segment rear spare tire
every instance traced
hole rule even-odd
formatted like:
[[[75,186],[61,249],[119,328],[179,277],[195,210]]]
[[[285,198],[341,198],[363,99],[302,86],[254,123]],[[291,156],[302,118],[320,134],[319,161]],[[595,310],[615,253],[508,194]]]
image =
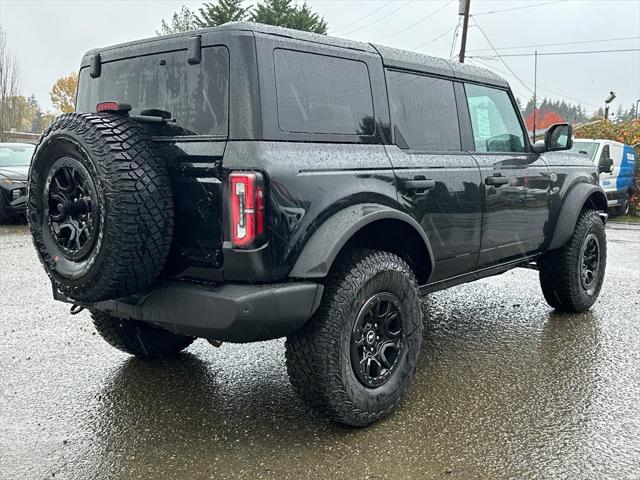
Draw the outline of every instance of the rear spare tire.
[[[173,199],[168,171],[149,137],[138,123],[128,118],[111,114],[71,113],[59,117],[45,130],[35,151],[29,177],[28,215],[32,236],[41,261],[56,287],[72,300],[88,303],[126,296],[151,286],[164,267],[171,244],[173,229]]]

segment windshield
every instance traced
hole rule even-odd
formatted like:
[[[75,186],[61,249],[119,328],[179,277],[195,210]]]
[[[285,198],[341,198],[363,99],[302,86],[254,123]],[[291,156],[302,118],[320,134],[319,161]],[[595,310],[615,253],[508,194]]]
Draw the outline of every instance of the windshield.
[[[595,158],[596,153],[599,146],[599,142],[594,142],[574,141],[573,146],[569,151],[576,153],[580,153],[586,155],[593,161]]]
[[[175,125],[179,135],[200,135],[227,136],[229,73],[229,56],[226,47],[215,46],[202,48],[202,61],[194,65],[188,64],[186,51],[176,51],[125,59],[103,63],[100,76],[96,78],[91,78],[88,66],[83,68],[80,73],[76,110],[80,112],[95,112],[97,103],[109,101],[131,104],[131,115],[149,115],[148,110],[162,110],[169,113],[176,120]]]
[[[8,145],[0,145],[0,167],[17,166],[29,166],[30,164],[32,155],[34,151],[35,147],[30,145]]]

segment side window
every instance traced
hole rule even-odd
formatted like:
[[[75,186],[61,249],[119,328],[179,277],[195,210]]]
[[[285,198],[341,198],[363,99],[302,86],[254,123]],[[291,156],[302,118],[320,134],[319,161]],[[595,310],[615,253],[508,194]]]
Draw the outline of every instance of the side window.
[[[391,120],[394,127],[396,143],[400,148],[419,150],[442,151],[461,150],[458,120],[453,83],[452,81],[410,73],[389,70],[386,72],[391,113]]]
[[[610,151],[610,147],[609,145],[605,145],[602,150],[599,161],[600,164],[604,164],[604,160],[605,161],[612,157],[611,156]]]
[[[301,133],[360,135],[369,136],[374,134],[375,126],[372,95],[367,65],[363,62],[341,58],[282,49],[275,49],[274,55],[278,119],[279,128],[284,132]]]
[[[475,143],[475,150],[479,152],[521,152],[525,151],[524,133],[513,105],[506,91],[473,84],[466,84],[465,88]]]

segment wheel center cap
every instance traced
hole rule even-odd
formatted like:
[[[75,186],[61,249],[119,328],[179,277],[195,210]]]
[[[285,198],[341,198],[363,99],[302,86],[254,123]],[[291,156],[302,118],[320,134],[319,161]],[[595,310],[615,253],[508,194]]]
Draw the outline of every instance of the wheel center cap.
[[[366,342],[370,345],[374,343],[376,338],[376,335],[374,331],[373,330],[369,330],[366,335]]]

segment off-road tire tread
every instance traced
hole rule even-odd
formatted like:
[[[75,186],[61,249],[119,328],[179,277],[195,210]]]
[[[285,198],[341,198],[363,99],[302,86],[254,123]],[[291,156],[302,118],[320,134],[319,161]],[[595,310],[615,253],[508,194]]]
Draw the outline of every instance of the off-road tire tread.
[[[538,263],[540,284],[545,299],[550,306],[558,310],[570,313],[577,313],[587,310],[591,305],[586,306],[580,295],[582,291],[582,286],[576,274],[576,261],[581,261],[579,256],[583,240],[592,227],[601,228],[604,236],[604,226],[597,211],[586,209],[580,213],[573,233],[570,239],[563,247],[546,253]],[[601,269],[604,270],[606,263],[606,244],[601,244]]]
[[[332,344],[339,341],[342,325],[342,317],[348,314],[354,295],[364,282],[385,266],[392,265],[411,280],[419,315],[421,315],[417,281],[409,265],[401,258],[391,253],[375,250],[361,249],[337,258],[330,273],[325,280],[325,286],[322,303],[311,319],[299,330],[286,339],[286,365],[291,384],[294,390],[305,403],[334,421],[354,426],[364,426],[384,418],[400,403],[404,395],[406,387],[397,397],[393,403],[383,410],[375,412],[363,411],[355,406],[344,389],[340,376],[341,368],[340,359],[330,353]],[[412,378],[417,365],[417,360],[406,373]],[[418,335],[422,336],[422,319],[419,320],[420,328]]]
[[[102,189],[108,213],[109,231],[103,238],[103,245],[108,259],[99,266],[100,270],[85,283],[66,282],[53,273],[48,265],[52,261],[39,239],[42,223],[30,221],[34,242],[47,271],[56,286],[67,296],[80,301],[91,302],[123,297],[147,288],[156,280],[164,267],[171,247],[174,214],[172,192],[168,169],[153,142],[140,125],[129,118],[111,114],[71,113],[59,117],[43,133],[34,153],[34,161],[55,141],[58,134],[70,133],[81,137],[90,148],[90,152],[98,171],[94,183]],[[42,190],[42,185],[35,185]]]
[[[95,328],[102,338],[111,346],[125,353],[144,359],[159,359],[174,356],[189,346],[196,339],[193,337],[176,334],[169,331],[154,327],[139,321],[119,319],[103,312],[93,311],[91,315]]]

